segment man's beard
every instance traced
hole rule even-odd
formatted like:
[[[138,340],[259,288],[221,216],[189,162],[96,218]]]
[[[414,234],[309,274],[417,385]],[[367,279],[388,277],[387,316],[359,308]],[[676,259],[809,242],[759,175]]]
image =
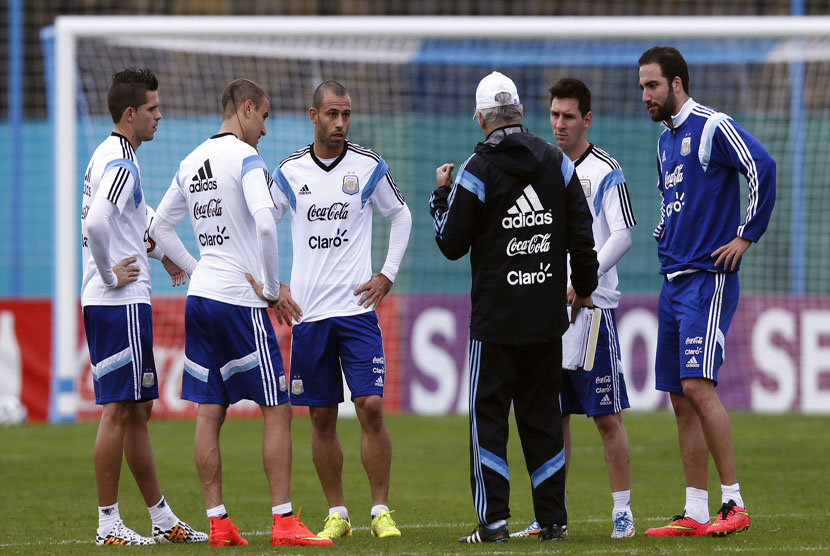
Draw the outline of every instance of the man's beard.
[[[659,122],[660,121],[670,121],[671,117],[676,113],[676,98],[672,90],[670,89],[666,100],[663,105],[658,107],[657,111],[651,116],[653,121]]]

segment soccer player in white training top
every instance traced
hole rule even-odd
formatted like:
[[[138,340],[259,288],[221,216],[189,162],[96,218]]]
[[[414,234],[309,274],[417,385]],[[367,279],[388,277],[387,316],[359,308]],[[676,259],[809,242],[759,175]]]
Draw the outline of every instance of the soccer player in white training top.
[[[107,104],[114,123],[112,134],[95,149],[85,173],[81,216],[84,273],[81,294],[85,329],[90,355],[96,403],[103,406],[94,451],[94,465],[98,492],[99,522],[96,538],[97,545],[144,545],[159,542],[204,542],[208,538],[176,517],[162,494],[156,473],[147,424],[159,389],[152,349],[151,287],[148,254],[163,261],[176,286],[184,281],[183,273],[156,248],[144,246],[151,210],[146,205],[135,151],[143,142],[152,140],[161,117],[157,78],[148,70],[127,69],[114,75],[107,94]],[[147,505],[152,521],[152,536],[144,537],[124,525],[121,519],[117,499],[122,457],[126,460]]]
[[[309,406],[312,425],[312,456],[330,509],[320,536],[335,539],[352,533],[342,487],[343,454],[336,428],[338,404],[344,400],[342,381],[345,375],[362,429],[361,457],[368,476],[372,499],[372,535],[383,538],[401,536],[388,508],[391,445],[383,414],[382,399],[387,369],[375,307],[390,290],[407,246],[411,224],[411,214],[382,157],[373,151],[347,141],[352,104],[347,90],[335,81],[326,81],[316,88],[309,114],[314,127],[314,142],[284,159],[273,174],[277,187],[272,188],[279,219],[290,211],[294,254],[290,293],[303,312],[293,329],[290,386],[291,404]],[[372,207],[392,221],[386,262],[378,274],[371,271]]]
[[[271,545],[326,545],[332,541],[315,537],[294,515],[290,497],[290,479],[292,455],[290,431],[291,414],[281,356],[274,331],[266,312],[268,305],[275,303],[279,295],[277,233],[267,168],[256,148],[260,137],[265,135],[270,103],[262,88],[248,79],[237,79],[228,85],[222,95],[223,119],[220,131],[197,147],[183,160],[157,211],[151,232],[158,243],[170,252],[170,257],[192,277],[185,310],[185,366],[182,384],[182,398],[199,403],[195,437],[195,458],[210,522],[210,546],[248,545],[229,518],[223,502],[220,433],[229,405],[248,398],[259,404],[264,418],[263,462],[270,489],[272,508]],[[199,263],[188,253],[172,228],[189,216],[199,247]],[[258,287],[252,288],[245,276],[252,276]]]
[[[613,524],[612,538],[634,537],[635,531],[630,503],[629,464],[629,444],[621,413],[629,404],[621,364],[615,312],[620,296],[616,265],[631,246],[631,228],[636,224],[623,172],[616,160],[587,139],[587,132],[592,123],[591,92],[583,82],[570,76],[558,81],[547,90],[551,93],[550,122],[556,143],[574,164],[593,218],[592,230],[599,263],[599,285],[592,295],[594,306],[603,310],[594,366],[591,371],[584,371],[574,360],[580,346],[568,337],[577,331],[572,326],[563,338],[563,373],[560,399],[563,417],[563,434],[565,446],[565,468],[569,468],[571,451],[570,414],[584,414],[593,419],[601,437],[613,498],[612,520]],[[511,536],[535,536],[540,528],[535,522]],[[574,298],[574,289],[569,283],[567,294],[569,304]]]

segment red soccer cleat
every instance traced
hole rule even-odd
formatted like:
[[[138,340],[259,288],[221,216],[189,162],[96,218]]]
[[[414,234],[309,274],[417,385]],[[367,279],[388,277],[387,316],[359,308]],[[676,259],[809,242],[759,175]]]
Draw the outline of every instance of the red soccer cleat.
[[[664,537],[691,536],[706,536],[710,523],[700,523],[688,517],[685,517],[685,511],[683,515],[677,515],[673,517],[668,525],[660,527],[646,529],[645,536]]]
[[[299,521],[299,516],[292,515],[284,516],[273,515],[273,522],[271,536],[271,544],[275,546],[285,545],[300,546],[325,546],[334,544],[331,539],[319,537],[311,532],[303,523]]]
[[[221,546],[248,545],[248,542],[238,534],[239,528],[232,523],[228,516],[223,517],[211,517],[210,520],[209,546]]]
[[[743,508],[739,506],[731,499],[728,503],[724,503],[718,512],[715,520],[708,528],[706,534],[710,536],[724,536],[731,534],[745,531],[749,528],[751,521],[747,511]]]

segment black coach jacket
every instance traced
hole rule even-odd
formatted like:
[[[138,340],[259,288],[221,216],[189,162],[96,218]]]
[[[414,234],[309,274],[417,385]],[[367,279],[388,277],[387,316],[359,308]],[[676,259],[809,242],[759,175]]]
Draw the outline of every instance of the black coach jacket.
[[[430,209],[434,219],[436,243],[447,258],[455,261],[469,251],[472,274],[470,335],[472,339],[503,344],[528,344],[552,341],[562,336],[568,325],[566,309],[566,255],[571,255],[571,283],[579,296],[588,296],[596,289],[598,265],[592,234],[592,217],[573,165],[561,150],[517,125],[497,129],[475,147],[474,153],[459,170],[452,188],[440,187],[430,197]]]

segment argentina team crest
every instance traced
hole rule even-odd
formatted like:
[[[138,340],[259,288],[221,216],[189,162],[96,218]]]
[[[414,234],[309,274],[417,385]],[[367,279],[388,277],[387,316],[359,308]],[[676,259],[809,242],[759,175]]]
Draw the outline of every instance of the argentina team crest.
[[[584,193],[586,198],[591,196],[592,192],[591,182],[590,179],[580,179],[580,182]]]
[[[680,154],[683,156],[687,156],[691,151],[691,137],[687,136],[682,139],[681,148]]]
[[[359,189],[359,181],[357,175],[353,174],[346,174],[343,179],[343,183],[342,190],[345,194],[352,195],[358,193]]]

